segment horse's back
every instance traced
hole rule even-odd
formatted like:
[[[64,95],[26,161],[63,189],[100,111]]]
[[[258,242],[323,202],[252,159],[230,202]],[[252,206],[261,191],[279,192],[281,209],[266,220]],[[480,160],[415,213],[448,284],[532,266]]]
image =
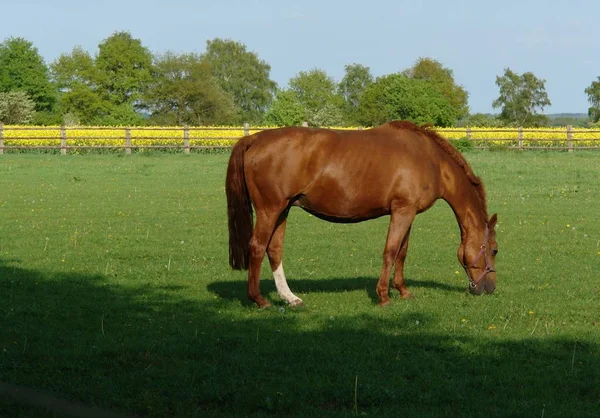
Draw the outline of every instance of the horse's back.
[[[244,165],[249,191],[253,200],[260,204],[277,204],[297,199],[305,209],[331,216],[366,218],[387,214],[391,200],[401,195],[409,202],[418,198],[414,190],[436,182],[437,171],[426,156],[431,152],[429,142],[415,132],[378,128],[361,131],[350,131],[291,127],[263,131],[255,135],[252,145],[246,154]]]

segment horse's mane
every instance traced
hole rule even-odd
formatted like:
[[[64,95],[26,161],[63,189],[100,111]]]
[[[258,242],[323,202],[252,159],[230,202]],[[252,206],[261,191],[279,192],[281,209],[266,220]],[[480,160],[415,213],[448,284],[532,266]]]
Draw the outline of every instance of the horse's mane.
[[[471,183],[474,187],[481,203],[487,222],[488,217],[487,206],[486,192],[482,181],[479,177],[475,175],[471,167],[465,159],[464,156],[445,139],[436,132],[428,125],[419,126],[409,121],[392,121],[386,124],[396,129],[410,130],[421,133],[431,139],[455,161],[464,171]]]

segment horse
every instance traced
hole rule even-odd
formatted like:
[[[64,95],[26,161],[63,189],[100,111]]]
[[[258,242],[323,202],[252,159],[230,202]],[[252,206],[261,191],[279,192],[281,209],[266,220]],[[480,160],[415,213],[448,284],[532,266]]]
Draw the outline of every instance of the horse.
[[[383,265],[376,289],[380,306],[390,304],[389,289],[390,276],[394,265],[393,285],[404,299],[413,298],[404,281],[404,267],[412,222],[417,214],[425,212],[439,199],[445,200],[453,210],[462,234],[457,256],[469,280],[468,289],[471,294],[493,293],[496,286],[495,258],[498,251],[495,228],[497,213],[488,218],[484,183],[475,174],[461,153],[429,126],[418,126],[411,122],[396,120],[365,130],[338,130],[302,127],[289,127],[269,129],[242,138],[233,146],[227,169],[226,182],[229,240],[229,264],[235,270],[248,270],[248,298],[262,308],[272,305],[260,293],[260,268],[266,252],[270,263],[278,295],[291,306],[303,305],[303,301],[290,291],[282,265],[283,246],[287,217],[291,207],[299,207],[319,218],[332,222],[354,223],[391,215],[383,255]],[[256,215],[256,223],[254,227],[253,208]]]

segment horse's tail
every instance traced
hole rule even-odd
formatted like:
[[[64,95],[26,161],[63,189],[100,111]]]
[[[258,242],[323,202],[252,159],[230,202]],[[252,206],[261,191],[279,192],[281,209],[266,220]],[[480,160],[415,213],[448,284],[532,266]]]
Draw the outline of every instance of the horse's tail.
[[[237,142],[233,148],[228,164],[226,180],[226,190],[228,213],[229,243],[229,263],[232,268],[238,270],[247,270],[249,266],[249,246],[253,230],[253,213],[252,206],[245,179],[244,168],[244,156],[246,152],[250,147],[254,137],[244,137]]]

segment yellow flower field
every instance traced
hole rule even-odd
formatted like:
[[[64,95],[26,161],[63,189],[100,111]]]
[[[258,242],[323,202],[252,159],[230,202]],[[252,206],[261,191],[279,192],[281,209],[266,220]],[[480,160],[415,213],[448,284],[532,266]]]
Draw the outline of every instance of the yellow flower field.
[[[124,147],[126,143],[127,128],[113,127],[75,127],[65,129],[67,144],[68,148],[87,147]],[[38,147],[59,148],[61,144],[61,127],[45,127],[15,126],[5,125],[3,129],[4,147]],[[160,128],[148,127],[136,127],[128,129],[132,148],[155,147],[184,147],[184,127]],[[188,130],[190,147],[199,147],[230,146],[244,135],[244,129],[237,127],[220,127],[200,128],[190,127]],[[249,132],[254,133],[265,128],[252,127]]]
[[[81,148],[101,147],[108,148],[121,148],[126,146],[127,129],[120,127],[70,127],[65,130],[67,146],[72,151]],[[57,148],[61,147],[61,127],[48,127],[16,126],[6,125],[2,129],[3,144],[5,148],[15,147],[26,148],[32,147]],[[128,129],[132,148],[176,148],[184,146],[185,129],[181,127],[134,127]],[[189,143],[190,148],[207,147],[227,147],[233,145],[244,133],[244,127],[188,127]],[[475,146],[488,146],[492,145],[518,147],[519,133],[517,129],[495,128],[473,128],[470,132],[470,137]],[[568,145],[566,128],[545,128],[543,129],[523,129],[523,147],[564,147]],[[581,128],[571,130],[574,147],[600,147],[600,131]],[[441,135],[449,139],[463,139],[467,137],[467,128],[435,128]],[[251,127],[249,132],[254,133],[270,127]],[[336,128],[339,129],[359,129],[356,127]]]
[[[564,147],[568,146],[567,132],[567,127],[559,127],[555,128],[523,128],[523,146],[526,147],[538,146],[543,147]],[[518,146],[519,134],[519,130],[512,128],[471,128],[470,138],[474,140],[476,145],[495,145]],[[574,147],[583,147],[600,146],[600,131],[583,128],[572,128],[571,133]],[[467,137],[467,132],[466,128],[438,128],[437,131],[443,136],[448,139],[462,139]]]

